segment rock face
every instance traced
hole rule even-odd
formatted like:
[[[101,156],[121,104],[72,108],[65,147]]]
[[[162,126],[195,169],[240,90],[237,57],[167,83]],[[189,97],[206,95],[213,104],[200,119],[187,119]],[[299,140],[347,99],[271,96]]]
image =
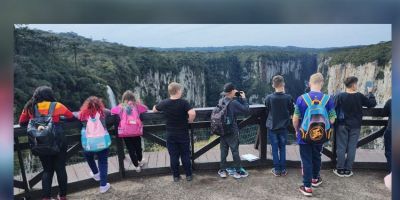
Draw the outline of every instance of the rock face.
[[[310,75],[316,72],[317,68],[317,63],[316,56],[310,55],[311,56],[295,58],[288,60],[275,60],[259,58],[259,59],[251,64],[251,66],[246,68],[248,74],[248,78],[243,81],[253,83],[253,87],[249,87],[252,89],[250,99],[249,97],[251,103],[262,103],[266,95],[273,92],[272,84],[272,80],[273,76],[278,75],[282,75],[285,79],[286,84],[285,89],[288,94],[291,94],[294,99],[303,93],[305,88],[305,83],[309,78]]]
[[[134,85],[136,85],[134,89],[136,94],[140,94],[141,97],[144,97],[148,105],[153,105],[153,103],[158,102],[163,99],[168,97],[168,84],[173,81],[178,82],[183,85],[185,98],[195,107],[204,107],[206,98],[205,91],[205,81],[204,72],[197,73],[190,69],[190,67],[182,67],[179,73],[167,72],[160,73],[159,71],[150,70],[145,74],[140,77],[136,76]]]
[[[369,81],[373,81],[377,89],[376,93],[375,93],[378,105],[383,105],[392,95],[392,68],[391,61],[383,66],[378,66],[377,62],[369,62],[362,65],[356,66],[351,63],[346,63],[329,66],[330,58],[322,59],[318,66],[318,71],[324,74],[327,80],[326,84],[328,93],[333,95],[345,90],[345,87],[343,83],[344,78],[351,76],[355,76],[359,79],[358,84],[359,91],[363,93],[365,92],[366,82]]]

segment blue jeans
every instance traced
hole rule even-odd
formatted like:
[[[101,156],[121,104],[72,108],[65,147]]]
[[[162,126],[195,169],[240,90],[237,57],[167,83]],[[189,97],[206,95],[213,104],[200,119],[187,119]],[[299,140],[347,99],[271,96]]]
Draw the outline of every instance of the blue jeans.
[[[286,170],[286,145],[288,132],[287,129],[278,130],[272,131],[274,130],[269,129],[268,135],[272,148],[273,164],[275,171],[280,172]]]
[[[384,135],[385,154],[385,156],[387,160],[387,168],[391,173],[391,164],[392,150],[391,152],[392,147],[391,142],[392,144],[392,133],[391,129],[386,129]]]
[[[309,144],[299,144],[301,160],[303,176],[303,183],[305,187],[311,187],[311,183],[312,179],[316,179],[320,177],[321,161],[321,153],[323,145]]]
[[[170,157],[170,163],[173,174],[174,177],[178,177],[180,176],[179,169],[179,159],[181,159],[184,168],[186,173],[186,176],[192,176],[192,169],[190,155],[190,139],[189,134],[186,130],[184,133],[168,133],[168,130],[167,133],[167,147]]]
[[[90,168],[91,168],[93,174],[97,174],[100,170],[100,186],[106,186],[107,182],[108,166],[108,156],[109,150],[108,148],[98,152],[84,152],[84,155]],[[98,167],[95,162],[94,155],[97,155],[98,159]]]

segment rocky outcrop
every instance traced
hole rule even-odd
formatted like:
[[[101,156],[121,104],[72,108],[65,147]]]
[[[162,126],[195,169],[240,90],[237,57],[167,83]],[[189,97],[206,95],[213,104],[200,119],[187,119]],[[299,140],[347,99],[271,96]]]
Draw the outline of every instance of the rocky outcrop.
[[[284,76],[286,84],[285,88],[287,93],[292,95],[294,99],[295,98],[303,93],[305,88],[305,83],[309,78],[309,76],[317,70],[317,65],[316,56],[310,55],[306,57],[295,58],[288,60],[275,60],[260,58],[257,61],[253,62],[249,68],[247,68],[248,74],[248,79],[243,81],[245,81],[253,83],[250,93],[251,95],[249,99],[251,103],[262,103],[266,95],[273,92],[272,84],[272,80],[273,76],[278,75]]]
[[[326,78],[327,82],[326,81],[327,86],[326,88],[329,94],[336,94],[346,89],[343,83],[344,78],[350,76],[355,76],[359,79],[358,84],[359,91],[363,93],[365,91],[366,81],[373,81],[375,86],[377,87],[376,96],[378,105],[383,104],[392,96],[392,68],[391,61],[384,66],[378,66],[377,62],[370,62],[357,66],[351,63],[338,64],[330,66],[329,64],[330,58],[320,60],[318,67],[318,71],[324,74]]]
[[[185,98],[193,105],[196,107],[205,107],[205,79],[204,72],[196,73],[189,68],[191,67],[182,67],[179,73],[167,72],[160,73],[158,70],[150,70],[145,74],[140,77],[136,75],[135,82],[136,88],[135,86],[134,90],[136,94],[140,94],[141,97],[145,97],[154,99],[155,101],[150,103],[160,102],[159,101],[167,97],[168,97],[167,88],[169,83],[174,81],[181,83],[184,87]]]

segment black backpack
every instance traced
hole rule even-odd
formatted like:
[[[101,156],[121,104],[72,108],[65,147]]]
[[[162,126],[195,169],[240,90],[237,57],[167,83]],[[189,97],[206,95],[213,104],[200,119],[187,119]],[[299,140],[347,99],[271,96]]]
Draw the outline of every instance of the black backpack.
[[[55,110],[56,102],[51,102],[48,113],[48,115],[41,115],[38,111],[37,105],[34,105],[34,118],[30,119],[27,129],[28,138],[31,150],[33,154],[37,156],[50,155],[54,155],[60,152],[60,142],[59,137],[56,131],[56,128],[53,122],[52,116]]]
[[[211,133],[217,135],[221,136],[228,135],[233,132],[232,131],[232,122],[229,124],[227,124],[228,117],[227,114],[227,110],[228,106],[232,101],[231,99],[226,105],[223,100],[223,97],[219,102],[219,103],[213,110],[211,116]]]

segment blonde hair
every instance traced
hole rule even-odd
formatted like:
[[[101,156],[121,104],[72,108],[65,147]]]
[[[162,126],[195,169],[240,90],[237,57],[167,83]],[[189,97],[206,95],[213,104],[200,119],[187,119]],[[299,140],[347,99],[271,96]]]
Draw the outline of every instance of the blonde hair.
[[[324,78],[322,74],[320,73],[316,73],[311,75],[309,80],[310,84],[323,84],[324,82]]]
[[[122,96],[122,103],[125,103],[131,101],[135,103],[136,101],[136,99],[134,93],[130,90],[128,90],[124,92]]]
[[[175,82],[171,82],[168,86],[168,91],[169,95],[176,95],[178,92],[179,91],[183,89],[183,86],[180,84]]]

